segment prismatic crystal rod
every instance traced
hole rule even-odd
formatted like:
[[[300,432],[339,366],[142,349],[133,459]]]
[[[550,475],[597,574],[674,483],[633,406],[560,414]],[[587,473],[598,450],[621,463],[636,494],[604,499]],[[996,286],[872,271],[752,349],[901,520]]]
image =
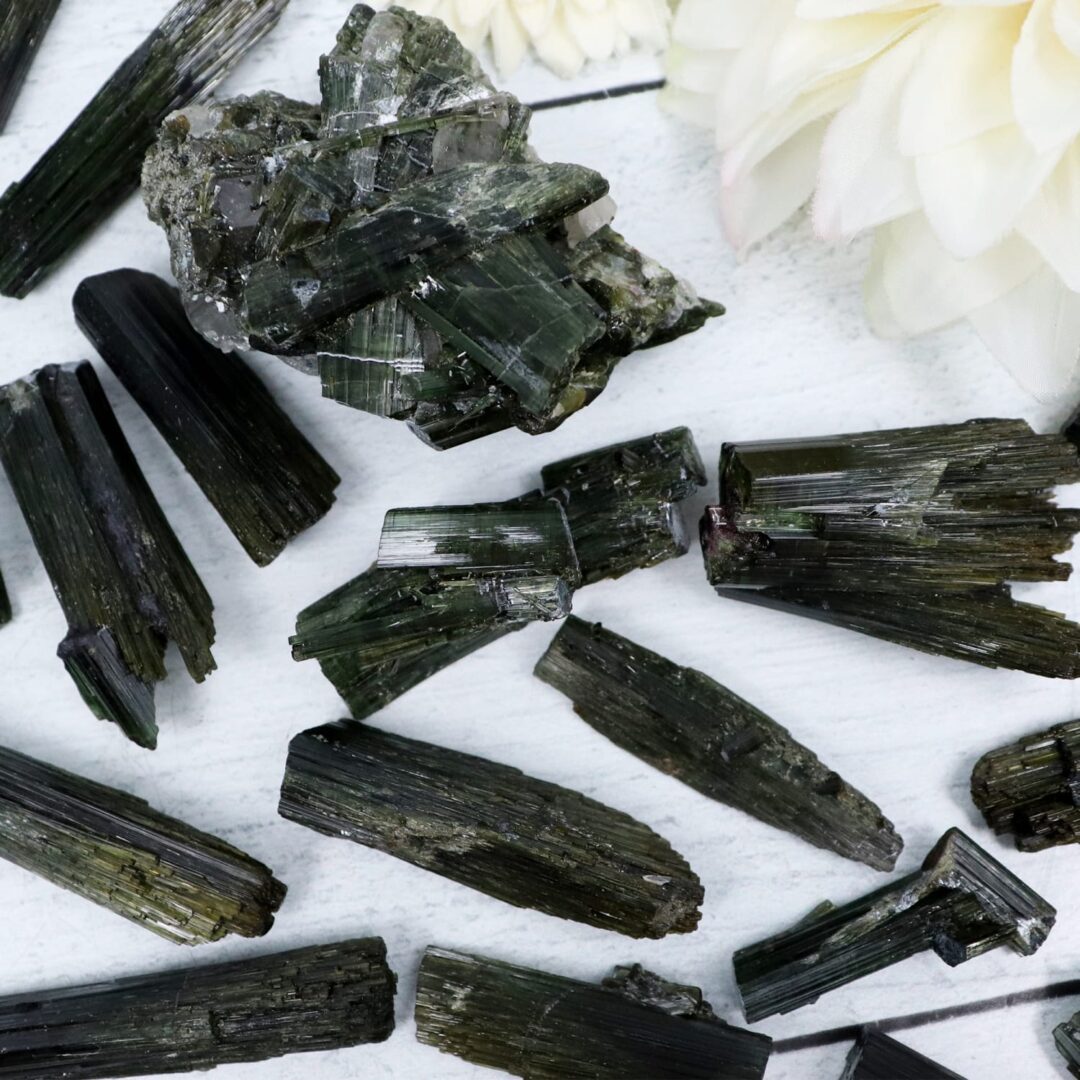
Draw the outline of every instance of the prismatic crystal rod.
[[[37,52],[60,4],[60,0],[0,0],[0,133],[2,133]]]
[[[965,1080],[960,1075],[880,1032],[870,1031],[863,1033],[850,1053],[840,1080]]]

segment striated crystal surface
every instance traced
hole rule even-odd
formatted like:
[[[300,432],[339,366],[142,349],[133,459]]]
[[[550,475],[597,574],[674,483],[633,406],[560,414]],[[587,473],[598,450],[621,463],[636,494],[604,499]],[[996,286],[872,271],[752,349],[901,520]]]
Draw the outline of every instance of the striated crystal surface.
[[[295,737],[290,745],[279,810],[283,817],[330,836],[341,837],[380,850],[511,904],[636,937],[661,938],[667,934],[691,932],[697,925],[704,889],[686,862],[663,838],[635,819],[568,789],[527,776],[515,768],[374,729],[368,725],[346,722],[313,729]]]
[[[942,1066],[881,1032],[867,1030],[861,1036],[849,1055],[841,1080],[965,1080],[962,1076]]]
[[[60,0],[0,0],[0,133],[2,133],[39,47],[59,6]]]
[[[531,1080],[662,1078],[675,1080],[762,1080],[771,1051],[770,1038],[738,1028],[716,1017],[698,988],[670,983],[638,966],[616,969],[612,977],[597,985],[477,956],[429,946],[420,965],[415,1012],[418,1041],[471,1062]]]
[[[1058,1025],[1053,1032],[1056,1048],[1064,1059],[1071,1075],[1075,1077],[1080,1077],[1080,1013],[1076,1013],[1068,1020]]]
[[[535,675],[569,697],[577,715],[621,747],[715,800],[731,805],[822,848],[882,870],[892,870],[903,843],[878,807],[826,766],[783,727],[725,687],[696,670],[682,667],[600,626],[570,616],[536,666]]]

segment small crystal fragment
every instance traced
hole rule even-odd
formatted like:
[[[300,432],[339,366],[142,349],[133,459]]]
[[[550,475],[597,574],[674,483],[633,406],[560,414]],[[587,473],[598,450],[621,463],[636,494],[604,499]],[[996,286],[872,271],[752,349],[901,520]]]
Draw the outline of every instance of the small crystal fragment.
[[[0,856],[120,915],[175,943],[193,945],[214,941],[233,933],[246,937],[262,936],[269,931],[287,890],[263,864],[221,840],[153,809],[143,800],[122,791],[101,785],[5,748],[0,748]]]
[[[23,297],[136,187],[144,154],[153,142],[159,123],[174,110],[209,93],[244,53],[276,23],[288,0],[180,0],[142,43],[120,66],[78,116],[22,180],[10,186],[0,200],[0,295]]]
[[[344,722],[309,730],[292,739],[278,810],[283,817],[330,836],[343,837],[392,855],[511,904],[636,937],[656,938],[695,929],[704,892],[696,875],[667,841],[633,818],[568,789],[530,777],[514,768],[375,729],[367,725]]]
[[[878,807],[828,768],[781,725],[701,672],[680,666],[604,628],[570,616],[537,665],[535,675],[571,698],[576,714],[619,746],[704,794],[794,834],[815,845],[882,870],[892,870],[903,844]]]
[[[965,1080],[961,1076],[884,1034],[876,1031],[864,1031],[849,1055],[844,1072],[839,1080]]]
[[[133,270],[119,270],[85,279],[75,293],[74,305],[77,323],[106,362],[150,418],[252,558],[259,566],[270,563],[292,538],[321,519],[332,506],[339,477],[280,408],[256,373],[236,353],[224,354],[210,346],[191,327],[175,289],[156,276]]]
[[[59,6],[60,0],[0,0],[0,133],[4,129],[34,58]]]
[[[1072,568],[1055,557],[1067,551],[1080,527],[1080,511],[1056,507],[1051,488],[1080,480],[1080,458],[1061,435],[1036,435],[1024,421],[976,420],[968,423],[800,440],[725,445],[721,458],[720,505],[709,509],[702,523],[702,544],[709,579],[720,595],[800,614],[940,655],[1062,679],[1080,677],[1080,627],[1057,613],[1013,599],[1008,582],[1064,582]]]
[[[148,486],[91,366],[85,362],[65,367],[51,365],[0,388],[0,458],[69,624],[69,634],[60,647],[60,655],[94,714],[114,722],[138,745],[153,748],[156,741],[152,685],[165,678],[164,654],[167,641],[175,641],[191,676],[201,682],[215,666],[210,650],[214,636],[212,602]]]
[[[6,1076],[38,1080],[93,1080],[212,1069],[220,1065],[263,1061],[292,1053],[343,1048],[385,1041],[393,1031],[396,977],[388,967],[383,939],[368,937],[204,966],[185,968],[0,999],[0,1068]]]
[[[972,798],[990,826],[997,834],[1012,833],[1018,850],[1034,852],[1053,846],[1080,842],[1080,721],[1070,721],[1052,727],[985,754],[975,765],[971,779]]]
[[[1080,1011],[1068,1020],[1058,1025],[1053,1031],[1055,1044],[1059,1052],[1064,1059],[1072,1076],[1080,1078]]]
[[[668,1080],[762,1080],[771,1051],[771,1038],[731,1026],[715,1015],[698,988],[669,983],[638,966],[616,969],[614,975],[599,985],[431,946],[425,951],[418,977],[415,1015],[418,1041],[469,1062],[533,1080],[664,1078]]]
[[[816,1002],[820,995],[929,949],[952,968],[1004,944],[1023,955],[1031,955],[1042,945],[1055,922],[1056,910],[967,836],[956,828],[946,832],[924,861],[922,869],[844,906],[824,906],[789,929],[734,953],[734,968],[747,1020],[751,1023]]]

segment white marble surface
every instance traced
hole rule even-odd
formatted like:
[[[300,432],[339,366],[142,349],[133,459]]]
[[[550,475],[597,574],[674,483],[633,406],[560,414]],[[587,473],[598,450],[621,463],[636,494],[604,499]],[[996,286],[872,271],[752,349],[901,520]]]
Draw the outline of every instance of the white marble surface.
[[[575,718],[564,699],[529,674],[554,628],[516,634],[415,689],[376,718],[383,727],[524,767],[630,812],[661,831],[689,858],[708,890],[697,933],[646,944],[506,906],[381,854],[313,835],[275,817],[276,797],[288,738],[345,711],[315,665],[292,663],[287,642],[296,611],[369,564],[384,511],[393,505],[502,499],[534,485],[541,464],[577,451],[679,424],[690,424],[711,464],[722,441],[1019,414],[1046,430],[1060,423],[1071,402],[1032,400],[1001,371],[965,327],[905,346],[876,340],[862,322],[859,282],[867,248],[825,249],[795,223],[738,266],[723,244],[714,210],[714,166],[707,137],[672,120],[646,95],[540,113],[534,139],[543,156],[595,165],[610,177],[625,235],[730,306],[730,316],[689,339],[625,362],[599,402],[554,434],[533,440],[514,431],[438,456],[405,429],[321,400],[317,383],[266,357],[257,360],[261,373],[343,477],[337,508],[266,570],[255,568],[142,415],[99,362],[102,378],[152,486],[216,601],[219,670],[200,688],[179,672],[159,688],[160,750],[143,752],[88,714],[53,654],[65,624],[9,491],[0,483],[0,559],[17,615],[0,634],[0,742],[147,797],[153,804],[223,836],[270,863],[291,889],[276,927],[265,941],[233,940],[189,954],[8,864],[0,864],[0,911],[5,919],[1,993],[31,990],[365,934],[384,934],[400,981],[397,1033],[384,1045],[231,1068],[229,1080],[470,1077],[490,1074],[416,1044],[411,1017],[415,966],[427,943],[462,947],[592,980],[631,959],[703,987],[722,1016],[740,1020],[730,964],[732,950],[791,923],[824,897],[846,901],[885,879],[709,801],[617,749]],[[1060,907],[1049,948],[1029,960],[998,951],[952,971],[928,955],[876,975],[761,1029],[780,1037],[1018,990],[1080,974],[1080,850],[1021,856],[981,828],[965,790],[970,766],[983,750],[1079,712],[1074,686],[935,659],[845,632],[715,598],[695,555],[580,593],[576,610],[725,682],[772,714],[884,807],[908,843],[898,869],[911,870],[945,827],[961,824]],[[19,177],[168,6],[168,0],[65,0],[0,146],[0,185]],[[167,273],[166,243],[134,198],[26,301],[0,300],[0,380],[89,353],[70,316],[70,295],[82,276],[126,264]],[[1063,1075],[1051,1045],[1050,1026],[1080,1006],[1070,999],[911,1032],[907,1041],[968,1077],[1037,1080]],[[278,30],[232,75],[227,92],[264,87],[314,97],[316,61],[348,9],[346,0],[294,0]],[[588,71],[571,87],[534,68],[509,83],[528,100],[654,76],[656,60],[637,57]],[[768,1080],[838,1077],[846,1047],[774,1057]],[[1050,604],[1080,616],[1080,591],[1066,585],[1040,590]]]

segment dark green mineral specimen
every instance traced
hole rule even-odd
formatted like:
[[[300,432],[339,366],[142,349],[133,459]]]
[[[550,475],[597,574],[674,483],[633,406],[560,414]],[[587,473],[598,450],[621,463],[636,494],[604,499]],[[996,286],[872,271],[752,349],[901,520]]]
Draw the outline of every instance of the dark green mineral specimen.
[[[1080,1078],[1080,1013],[1076,1013],[1069,1020],[1062,1023],[1055,1028],[1053,1033],[1056,1047],[1068,1065],[1069,1071],[1072,1076]]]
[[[841,1080],[965,1080],[962,1076],[944,1067],[886,1035],[875,1031],[863,1032],[849,1056]]]
[[[176,290],[156,276],[134,270],[118,270],[83,280],[74,297],[75,319],[92,344],[156,426],[251,557],[259,566],[270,563],[293,537],[322,518],[332,506],[339,477],[280,408],[258,376],[239,355],[217,351],[191,328]]]
[[[277,21],[288,0],[180,0],[139,47],[119,67],[90,102],[22,180],[12,185],[0,199],[0,295],[23,297],[129,194],[137,188],[143,158],[164,118],[177,109],[208,94],[238,60]]]
[[[321,104],[313,107],[268,93],[186,110],[168,119],[144,169],[144,192],[151,217],[166,229],[186,307],[196,328],[220,347],[260,347],[321,378],[325,395],[357,408],[406,422],[429,444],[441,450],[515,425],[531,434],[550,430],[600,394],[622,356],[695,330],[722,310],[628,245],[608,224],[612,211],[602,177],[578,166],[542,164],[527,144],[530,111],[509,94],[497,93],[480,66],[442,22],[395,7],[379,13],[363,3],[354,7],[320,67]]]
[[[695,929],[704,892],[696,875],[667,841],[634,819],[571,790],[527,776],[514,768],[349,722],[314,728],[295,737],[290,746],[279,811],[284,817],[329,836],[346,838],[392,855],[514,905],[637,937],[657,938]]]
[[[59,6],[60,0],[0,0],[0,132],[3,131],[37,51]]]
[[[734,969],[748,1022],[754,1022],[813,1003],[820,995],[929,949],[950,966],[956,966],[1004,944],[1024,955],[1032,955],[1043,943],[1055,922],[1056,910],[961,831],[951,828],[924,860],[922,870],[839,908],[827,903],[790,929],[734,953]]]
[[[93,1080],[212,1069],[220,1065],[262,1061],[292,1053],[343,1048],[387,1040],[394,1028],[395,976],[386,963],[386,948],[381,938],[351,940],[207,966],[167,971],[59,990],[0,998],[0,1074],[9,1080]]]
[[[1055,557],[1067,551],[1080,527],[1080,510],[1057,508],[1051,494],[1055,485],[1080,481],[1080,458],[1063,435],[1036,435],[1023,420],[976,420],[969,423],[798,440],[724,445],[720,466],[720,505],[709,509],[702,523],[702,543],[709,580],[721,595],[804,615],[940,655],[1062,679],[1080,677],[1080,626],[1045,608],[1013,600],[1008,583],[1066,581],[1072,568]]]
[[[1052,846],[1080,842],[1080,721],[1069,721],[987,753],[975,765],[971,779],[972,798],[991,828],[998,834],[1012,833],[1019,851],[1040,851]]]
[[[268,867],[221,840],[155,810],[143,800],[122,791],[101,785],[15,752],[0,747],[0,856],[177,943],[194,945],[218,940],[232,933],[252,938],[268,932],[287,891]],[[0,1075],[7,1075],[5,1049],[0,1046]]]
[[[62,367],[54,364],[0,388],[0,457],[70,627],[58,652],[94,714],[117,723],[133,742],[152,748],[156,741],[152,685],[165,678],[164,653],[168,641],[175,642],[192,677],[200,682],[215,666],[210,650],[214,635],[211,600],[151,492],[89,363]]]
[[[602,627],[572,617],[567,620],[536,667],[535,674],[571,699],[579,716],[619,746],[706,795],[792,833],[817,846],[882,870],[892,870],[903,844],[878,807],[845,782],[771,718],[701,672],[680,666]]]
[[[470,1062],[534,1080],[762,1080],[771,1051],[770,1038],[738,1028],[717,1018],[697,987],[672,984],[638,966],[616,968],[613,976],[596,985],[469,954],[429,947],[420,965],[415,1012],[418,1041]]]

